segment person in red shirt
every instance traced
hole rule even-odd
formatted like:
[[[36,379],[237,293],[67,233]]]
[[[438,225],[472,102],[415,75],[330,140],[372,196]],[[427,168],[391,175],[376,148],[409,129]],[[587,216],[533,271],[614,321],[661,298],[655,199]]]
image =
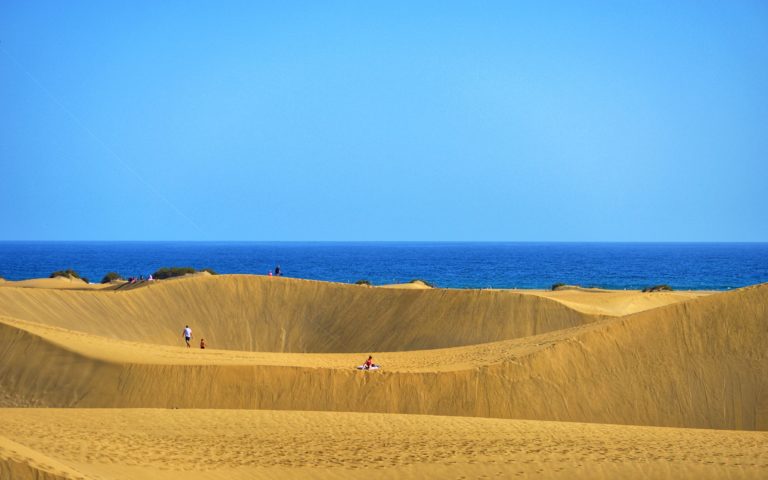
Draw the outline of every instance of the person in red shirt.
[[[200,348],[203,349],[207,348],[206,347],[206,344],[204,338],[201,338],[200,344]]]
[[[371,357],[370,355],[364,364],[364,369],[370,369],[373,364],[372,356]]]

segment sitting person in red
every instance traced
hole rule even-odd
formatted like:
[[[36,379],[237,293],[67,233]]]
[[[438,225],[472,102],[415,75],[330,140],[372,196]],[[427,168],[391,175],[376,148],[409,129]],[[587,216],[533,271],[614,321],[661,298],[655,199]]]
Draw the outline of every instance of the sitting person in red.
[[[370,369],[373,364],[372,356],[369,356],[365,363],[364,364],[363,368],[367,370]]]

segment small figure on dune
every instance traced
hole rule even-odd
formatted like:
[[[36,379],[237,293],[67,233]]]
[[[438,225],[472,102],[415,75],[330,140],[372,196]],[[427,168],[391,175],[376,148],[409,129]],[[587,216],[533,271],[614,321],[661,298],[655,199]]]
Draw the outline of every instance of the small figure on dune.
[[[200,347],[201,349],[205,349],[206,347],[205,339],[203,338],[201,338],[200,343]]]
[[[374,364],[373,361],[373,357],[369,356],[367,360],[361,365],[354,367],[358,370],[375,370],[379,368],[379,365]]]
[[[279,265],[278,264],[275,268],[274,275],[277,276],[281,276],[281,269]]]
[[[186,325],[183,332],[183,336],[185,340],[187,348],[190,348],[190,342],[192,338],[192,331],[188,324]]]
[[[373,363],[373,359],[372,356],[369,356],[365,363],[357,368],[361,370],[374,370],[380,368],[380,366]]]

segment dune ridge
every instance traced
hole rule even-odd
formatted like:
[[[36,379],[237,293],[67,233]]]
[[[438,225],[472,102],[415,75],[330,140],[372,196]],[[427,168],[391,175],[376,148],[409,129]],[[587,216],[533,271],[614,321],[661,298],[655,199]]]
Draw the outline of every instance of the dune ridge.
[[[64,480],[86,480],[87,477],[65,464],[42,453],[4,437],[0,435],[0,478],[5,479]]]

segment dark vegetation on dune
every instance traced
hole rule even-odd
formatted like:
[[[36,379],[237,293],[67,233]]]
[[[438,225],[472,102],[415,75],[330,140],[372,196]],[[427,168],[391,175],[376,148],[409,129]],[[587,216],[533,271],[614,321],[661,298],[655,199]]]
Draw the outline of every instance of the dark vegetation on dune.
[[[656,285],[644,288],[641,292],[654,292],[669,291],[673,291],[672,287],[666,284],[659,284],[661,285]]]
[[[50,274],[49,278],[63,277],[76,279],[80,279],[86,283],[88,283],[88,279],[86,277],[82,277],[75,271],[71,269],[63,270],[56,271]]]
[[[123,280],[122,276],[116,272],[109,272],[102,278],[101,283],[104,284],[109,283],[116,280]]]
[[[218,274],[212,269],[208,268],[197,270],[191,267],[164,267],[159,269],[152,274],[153,278],[158,279],[164,279],[181,276],[194,273],[207,272],[213,275]]]

